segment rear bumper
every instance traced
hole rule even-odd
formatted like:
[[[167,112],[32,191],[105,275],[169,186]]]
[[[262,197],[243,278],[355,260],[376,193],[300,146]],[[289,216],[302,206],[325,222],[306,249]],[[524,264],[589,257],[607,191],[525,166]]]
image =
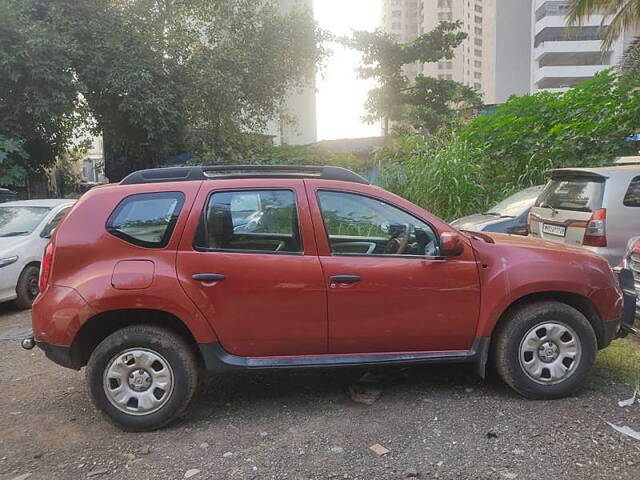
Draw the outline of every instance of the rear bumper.
[[[71,352],[71,347],[55,345],[42,342],[36,342],[37,346],[44,351],[46,357],[50,360],[57,364],[69,369],[79,370],[80,368],[73,359]]]

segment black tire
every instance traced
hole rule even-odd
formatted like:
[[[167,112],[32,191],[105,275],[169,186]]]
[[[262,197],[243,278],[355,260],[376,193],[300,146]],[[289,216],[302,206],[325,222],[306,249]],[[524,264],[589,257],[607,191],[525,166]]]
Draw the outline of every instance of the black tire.
[[[560,398],[573,394],[582,387],[593,366],[597,350],[597,341],[594,330],[587,319],[576,309],[566,304],[555,301],[540,301],[519,308],[508,314],[494,334],[494,344],[492,350],[493,360],[498,373],[505,382],[524,397],[531,399],[551,399]],[[545,378],[535,381],[527,372],[521,362],[521,358],[526,362],[533,360],[532,353],[525,352],[521,357],[520,347],[526,336],[535,328],[549,322],[554,322],[571,328],[580,347],[580,355],[575,365],[569,360],[568,376],[559,379],[556,383],[539,383],[550,380]],[[546,373],[542,368],[543,375],[551,375],[548,368]],[[542,336],[546,331],[542,329]]]
[[[20,274],[16,287],[17,298],[14,301],[15,306],[20,309],[30,309],[34,300],[39,292],[38,288],[39,274],[39,267],[34,265],[28,265]]]
[[[194,352],[183,338],[168,330],[157,326],[135,325],[116,331],[101,342],[93,352],[87,364],[86,377],[91,398],[96,407],[101,410],[112,423],[126,431],[150,431],[162,428],[184,414],[196,390],[198,381],[198,367]],[[168,364],[173,375],[172,389],[164,403],[157,411],[145,414],[135,414],[124,412],[112,404],[107,395],[105,373],[112,360],[129,349],[141,349],[161,356]]]

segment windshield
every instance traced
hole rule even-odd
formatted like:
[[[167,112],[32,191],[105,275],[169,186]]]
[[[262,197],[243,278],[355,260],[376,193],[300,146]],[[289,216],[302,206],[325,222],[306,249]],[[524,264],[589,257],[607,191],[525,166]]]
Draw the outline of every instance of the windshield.
[[[541,191],[543,187],[534,187],[522,191],[508,197],[504,200],[500,202],[490,209],[487,214],[500,216],[503,217],[515,217],[519,216],[532,207],[534,203]]]
[[[0,237],[6,237],[28,235],[38,226],[50,210],[50,208],[44,207],[10,206],[0,206]]]
[[[593,212],[601,207],[604,188],[604,180],[597,177],[587,176],[574,176],[568,177],[564,176],[552,178],[538,198],[535,205],[538,207],[587,212]]]

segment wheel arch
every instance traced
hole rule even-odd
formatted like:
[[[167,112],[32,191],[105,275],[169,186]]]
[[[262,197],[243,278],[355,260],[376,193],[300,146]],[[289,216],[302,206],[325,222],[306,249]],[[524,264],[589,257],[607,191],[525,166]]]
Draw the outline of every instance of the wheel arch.
[[[78,369],[86,365],[91,354],[100,343],[111,334],[125,327],[133,325],[153,325],[165,328],[177,334],[187,342],[191,347],[199,362],[202,361],[195,337],[185,322],[173,314],[162,310],[144,309],[121,309],[102,312],[89,318],[78,331],[71,346],[71,357],[73,365]]]
[[[570,306],[574,308],[584,315],[594,330],[598,344],[599,349],[604,348],[607,342],[604,325],[600,316],[594,304],[588,298],[576,293],[564,291],[547,291],[532,293],[522,296],[511,303],[502,313],[497,320],[493,329],[492,336],[504,323],[508,322],[510,315],[516,310],[530,304],[542,301],[556,301]]]

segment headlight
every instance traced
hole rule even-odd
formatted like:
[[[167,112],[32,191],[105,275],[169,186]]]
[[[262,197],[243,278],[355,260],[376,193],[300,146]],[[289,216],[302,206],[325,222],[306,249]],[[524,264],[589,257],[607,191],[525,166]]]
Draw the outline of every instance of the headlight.
[[[19,257],[17,256],[12,256],[14,257],[9,257],[1,259],[0,260],[0,268],[10,265],[14,263],[18,260]]]

